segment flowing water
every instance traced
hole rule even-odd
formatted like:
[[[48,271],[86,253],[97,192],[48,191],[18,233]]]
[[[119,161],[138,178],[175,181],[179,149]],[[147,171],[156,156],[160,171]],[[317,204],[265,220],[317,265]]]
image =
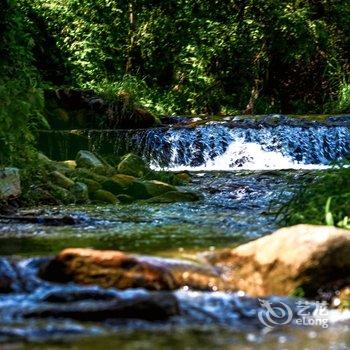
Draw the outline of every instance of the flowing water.
[[[350,348],[350,323],[348,314],[329,310],[327,317],[329,327],[296,326],[296,322],[271,329],[264,327],[258,319],[261,306],[257,299],[246,297],[239,293],[207,292],[193,292],[186,289],[175,292],[183,313],[164,322],[129,321],[83,322],[55,318],[47,320],[24,318],[25,314],[41,308],[53,306],[45,300],[53,293],[87,292],[114,295],[122,300],[149,293],[143,290],[118,291],[72,285],[63,286],[37,280],[36,273],[40,259],[31,257],[51,255],[66,247],[92,247],[100,249],[119,249],[137,253],[187,258],[191,259],[196,252],[231,246],[259,237],[276,229],[277,225],[273,215],[277,202],[285,200],[306,175],[350,156],[350,132],[348,127],[340,125],[330,127],[326,125],[246,127],[233,128],[229,123],[210,123],[194,127],[164,128],[134,131],[89,131],[84,133],[87,139],[87,147],[100,153],[118,155],[131,151],[140,154],[154,169],[189,170],[194,176],[190,188],[203,194],[203,200],[197,203],[184,203],[149,205],[134,204],[130,205],[40,208],[42,213],[71,214],[79,218],[81,224],[71,227],[58,227],[16,223],[3,221],[0,226],[0,255],[21,256],[21,270],[28,280],[28,292],[0,296],[0,340],[10,349],[100,349],[104,348],[135,349],[214,349],[346,349]],[[60,143],[61,157],[66,156],[72,148],[65,141]],[[274,298],[274,302],[283,302],[295,308],[295,300],[288,298]],[[84,300],[82,307],[88,307],[97,300]]]

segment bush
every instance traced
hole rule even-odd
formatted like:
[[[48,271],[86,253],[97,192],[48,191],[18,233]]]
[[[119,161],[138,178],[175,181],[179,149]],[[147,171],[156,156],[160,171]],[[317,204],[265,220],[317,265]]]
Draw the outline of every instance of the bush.
[[[165,1],[79,0],[34,0],[27,5],[31,10],[32,17],[45,23],[47,36],[51,38],[64,60],[67,71],[65,82],[76,87],[100,88],[108,86],[118,89],[127,87],[135,90],[137,101],[158,114],[208,114],[227,113],[245,110],[249,113],[281,112],[286,113],[323,113],[327,108],[331,112],[348,110],[348,85],[342,82],[349,66],[350,28],[350,0],[332,2],[327,0],[297,2],[289,0],[234,1],[172,0]],[[55,62],[57,54],[55,50],[46,57],[50,61]],[[45,47],[36,45],[36,51],[45,51]],[[56,72],[63,70],[57,65]]]
[[[350,167],[343,166],[339,168],[335,168],[318,173],[317,176],[312,175],[306,177],[305,182],[296,192],[287,204],[284,204],[279,211],[279,217],[282,224],[293,225],[301,223],[320,224],[334,225],[350,229],[350,201]]]
[[[35,69],[33,65],[33,59],[31,51],[34,43],[28,32],[24,11],[21,5],[16,2],[4,2],[8,5],[4,7],[0,13],[0,19],[2,35],[2,44],[0,48],[0,148],[0,164],[16,164],[23,161],[24,163],[33,155],[34,151],[32,146],[33,140],[33,136],[32,131],[39,125],[45,123],[45,119],[41,113],[43,105],[43,101],[42,90],[37,87],[37,77]]]

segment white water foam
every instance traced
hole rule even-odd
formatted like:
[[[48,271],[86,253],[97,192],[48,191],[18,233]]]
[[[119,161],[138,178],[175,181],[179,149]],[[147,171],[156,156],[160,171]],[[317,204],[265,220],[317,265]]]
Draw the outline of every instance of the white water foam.
[[[156,170],[164,169],[174,171],[180,171],[184,170],[195,171],[269,170],[292,169],[324,169],[344,158],[350,158],[350,129],[346,127],[329,127],[318,125],[307,127],[294,127],[282,125],[275,127],[251,128],[232,128],[227,125],[218,123],[203,125],[192,128],[186,128],[150,129],[137,131],[113,131],[91,134],[92,149],[97,152],[105,148],[111,148],[115,154],[125,154],[131,152],[138,154]]]
[[[153,153],[152,162],[152,168],[156,170],[163,169],[174,171],[188,170],[193,171],[224,171],[247,170],[271,170],[294,169],[325,169],[330,167],[332,163],[348,155],[350,151],[350,134],[349,129],[341,127],[337,128],[315,127],[306,129],[298,127],[297,128],[283,127],[256,129],[230,129],[222,125],[211,125],[209,126],[199,127],[193,130],[170,130],[159,138],[168,149],[166,161],[158,155],[162,153],[161,149]]]
[[[325,169],[330,167],[329,165],[317,164],[305,164],[294,160],[289,156],[284,156],[281,152],[275,151],[265,151],[260,144],[251,142],[245,142],[241,139],[231,143],[225,152],[221,155],[216,156],[213,160],[208,157],[203,165],[196,166],[169,164],[171,165],[164,170],[173,171],[224,171],[247,170],[261,170],[308,169]],[[162,169],[156,161],[150,165],[153,170],[158,170]]]

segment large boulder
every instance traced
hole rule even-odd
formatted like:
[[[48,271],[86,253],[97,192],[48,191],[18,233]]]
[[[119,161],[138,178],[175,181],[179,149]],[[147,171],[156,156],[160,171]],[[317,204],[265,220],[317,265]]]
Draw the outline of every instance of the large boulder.
[[[102,189],[102,185],[98,182],[92,179],[80,178],[79,179],[79,183],[82,183],[86,185],[89,193],[93,193],[101,189]]]
[[[151,290],[173,290],[185,286],[195,289],[202,290],[213,290],[224,289],[224,284],[216,270],[209,265],[204,265],[189,261],[130,255],[119,251],[101,251],[89,249],[70,248],[63,251],[46,265],[42,270],[41,276],[45,279],[57,282],[73,282],[86,285],[96,284],[103,287],[112,287],[120,289],[135,288],[143,288]]]
[[[74,203],[76,199],[73,193],[66,189],[60,186],[51,183],[47,183],[46,186],[46,190],[48,190],[52,197],[59,203],[64,203],[68,204],[70,203]]]
[[[73,171],[72,173],[72,177],[74,177],[74,179],[78,180],[83,183],[83,179],[89,179],[97,182],[101,184],[107,180],[109,178],[106,176],[94,173],[93,169],[89,169],[79,168]]]
[[[84,183],[80,182],[77,182],[71,187],[71,191],[75,197],[78,203],[85,203],[89,201],[89,193],[88,186]]]
[[[107,190],[116,195],[123,194],[127,194],[137,179],[133,176],[121,174],[117,174],[112,177],[107,179],[102,183],[103,189]]]
[[[146,190],[150,196],[151,197],[155,197],[163,194],[169,192],[176,192],[177,188],[176,187],[166,183],[159,181],[155,180],[152,180],[148,181],[143,181],[144,187],[145,185]]]
[[[108,203],[110,204],[114,204],[118,203],[118,200],[116,196],[112,193],[108,191],[99,189],[101,190],[98,190],[92,194],[92,198],[98,202]]]
[[[148,192],[144,182],[132,176],[128,175],[121,174],[117,174],[105,181],[104,181],[102,185],[104,189],[116,195],[125,194],[130,196],[136,199],[145,199],[151,197]]]
[[[221,268],[223,278],[231,288],[244,291],[253,296],[263,296],[271,294],[288,295],[297,291],[303,292],[305,296],[315,296],[320,289],[325,290],[335,284],[340,287],[349,283],[350,273],[350,231],[328,226],[299,225],[280,229],[272,234],[242,245],[232,250],[227,250],[206,254],[206,260],[215,266]]]
[[[101,251],[89,249],[75,249],[74,248],[64,250],[49,263],[42,273],[43,278],[59,282],[66,282],[73,281],[76,283],[87,285],[96,284],[106,288],[113,287],[120,289],[135,288],[144,288],[152,290],[169,290],[174,289],[175,282],[171,274],[164,268],[155,264],[139,261],[134,257],[118,251]]]
[[[82,150],[78,152],[76,159],[76,166],[79,168],[84,168],[97,170],[102,170],[106,167],[105,166],[101,160],[91,152],[84,150]]]
[[[21,195],[21,191],[20,174],[18,169],[16,168],[3,168],[1,169],[0,170],[0,200],[11,198],[15,198]]]
[[[150,171],[150,170],[142,159],[138,156],[134,154],[130,153],[123,156],[121,161],[118,165],[117,169],[119,173],[136,177],[142,177]]]

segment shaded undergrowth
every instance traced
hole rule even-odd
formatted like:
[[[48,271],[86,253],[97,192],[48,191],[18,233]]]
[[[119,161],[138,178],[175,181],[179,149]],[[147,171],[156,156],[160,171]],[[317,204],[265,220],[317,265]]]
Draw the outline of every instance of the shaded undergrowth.
[[[293,225],[301,223],[334,225],[340,227],[350,229],[350,166],[343,164],[331,169],[308,174],[303,177],[303,184],[299,187],[288,201],[280,207],[277,216],[281,224],[286,225]]]

